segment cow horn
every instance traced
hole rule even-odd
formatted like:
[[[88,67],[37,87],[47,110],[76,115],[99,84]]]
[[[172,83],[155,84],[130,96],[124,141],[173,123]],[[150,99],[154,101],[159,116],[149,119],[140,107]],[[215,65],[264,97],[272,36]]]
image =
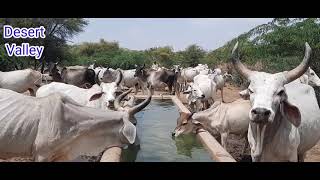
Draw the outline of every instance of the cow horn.
[[[119,111],[121,107],[120,104],[120,103],[124,97],[128,95],[132,90],[131,87],[130,89],[124,92],[117,97],[114,102],[114,107],[116,111]]]
[[[232,59],[231,57],[233,65],[238,72],[247,79],[249,78],[249,74],[250,75],[252,71],[247,68],[242,64],[237,56],[238,54],[238,42],[237,42],[234,47],[232,51]]]
[[[304,74],[308,68],[309,66],[310,60],[311,48],[307,42],[305,44],[305,55],[302,61],[297,67],[290,71],[286,72],[284,72],[286,80],[284,83],[285,84],[289,83],[294,80],[298,78]]]
[[[148,96],[144,101],[137,105],[129,109],[129,111],[128,111],[130,115],[134,115],[135,114],[143,109],[150,103],[152,95],[151,92],[151,88],[152,87],[148,88]]]
[[[118,71],[118,75],[116,81],[115,81],[117,86],[119,86],[119,85],[122,80],[122,76],[123,76],[121,71],[119,69]]]

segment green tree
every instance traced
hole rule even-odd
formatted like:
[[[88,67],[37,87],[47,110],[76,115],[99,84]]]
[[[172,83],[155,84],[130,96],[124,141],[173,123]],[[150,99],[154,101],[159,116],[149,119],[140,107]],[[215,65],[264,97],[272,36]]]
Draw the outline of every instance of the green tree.
[[[201,47],[196,45],[197,44],[193,44],[193,45],[188,46],[184,52],[183,53],[184,58],[183,65],[187,66],[191,66],[193,67],[200,63],[200,61],[203,59],[206,54],[206,53]]]
[[[16,58],[7,57],[8,60],[22,59],[24,61],[21,68],[25,68],[31,65],[30,61],[33,61],[34,68],[37,68],[38,62],[43,62],[42,70],[43,70],[45,61],[46,62],[62,60],[66,58],[62,56],[65,55],[64,51],[66,48],[66,42],[75,35],[83,30],[84,26],[87,25],[87,21],[82,18],[0,18],[0,28],[3,29],[3,25],[10,25],[13,27],[20,27],[18,28],[27,27],[25,28],[44,26],[46,29],[45,33],[47,38],[27,39],[2,39],[1,44],[2,45],[7,42],[10,43],[15,43],[18,45],[24,42],[32,45],[45,46],[44,51],[40,60],[36,60],[35,58],[26,57],[22,57]],[[3,33],[1,30],[1,36]]]

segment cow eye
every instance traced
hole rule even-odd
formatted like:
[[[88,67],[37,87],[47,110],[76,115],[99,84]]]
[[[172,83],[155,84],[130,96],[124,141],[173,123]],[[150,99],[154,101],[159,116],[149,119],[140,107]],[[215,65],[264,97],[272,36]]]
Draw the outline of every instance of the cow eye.
[[[314,73],[311,73],[312,76],[314,76]]]
[[[249,88],[248,89],[248,90],[250,94],[253,93],[253,90]]]

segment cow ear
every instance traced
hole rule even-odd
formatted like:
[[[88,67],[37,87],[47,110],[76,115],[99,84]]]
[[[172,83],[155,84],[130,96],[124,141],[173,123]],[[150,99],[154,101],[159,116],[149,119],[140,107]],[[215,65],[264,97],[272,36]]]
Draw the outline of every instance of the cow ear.
[[[249,91],[250,90],[246,89],[244,90],[239,92],[240,97],[244,99],[244,100],[248,100],[250,96]]]
[[[94,94],[90,97],[89,101],[97,100],[98,99],[102,96],[104,92],[99,92]]]
[[[122,129],[122,133],[123,135],[131,145],[132,144],[135,142],[136,134],[136,127],[129,121],[125,119],[123,120],[124,124],[124,125]]]
[[[301,123],[301,114],[298,107],[295,106],[286,100],[285,100],[281,102],[280,109],[283,117],[285,118],[292,123],[295,127],[299,127]]]

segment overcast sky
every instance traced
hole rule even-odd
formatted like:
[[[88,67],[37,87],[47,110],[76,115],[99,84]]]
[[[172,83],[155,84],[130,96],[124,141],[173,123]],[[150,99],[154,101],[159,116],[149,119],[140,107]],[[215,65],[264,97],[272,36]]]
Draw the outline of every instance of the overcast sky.
[[[241,34],[248,31],[254,27],[261,24],[266,23],[272,20],[271,18],[191,18],[113,18],[89,18],[89,24],[85,27],[84,31],[75,36],[71,41],[77,44],[83,42],[97,42],[102,38],[108,41],[118,41],[121,47],[136,50],[143,50],[153,47],[169,45],[174,48],[174,51],[184,50],[188,45],[195,44],[199,45],[206,50],[213,50],[223,45],[228,41]]]

